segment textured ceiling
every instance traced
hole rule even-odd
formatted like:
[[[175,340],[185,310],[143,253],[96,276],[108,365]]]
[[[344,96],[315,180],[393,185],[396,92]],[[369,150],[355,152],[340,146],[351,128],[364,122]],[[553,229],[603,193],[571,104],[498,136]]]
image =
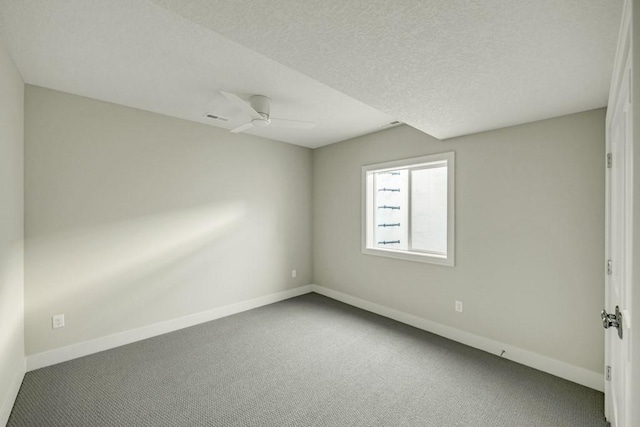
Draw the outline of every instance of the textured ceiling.
[[[236,0],[231,2],[216,0],[152,0],[166,8],[284,64],[438,138],[446,138],[596,108],[606,105],[622,6],[622,0],[350,0],[301,1],[297,0]]]
[[[275,117],[317,122],[318,126],[310,130],[271,128],[254,128],[247,133],[313,148],[375,131],[395,119],[306,76],[147,1],[107,0],[0,0],[0,40],[8,49],[27,83],[230,129],[248,121],[249,117],[234,107],[218,91],[223,90],[249,95],[259,93],[272,97],[271,113]],[[202,117],[208,111],[233,119],[228,122],[218,122]]]
[[[272,116],[319,122],[318,128],[310,130],[252,129],[249,133],[313,148],[375,131],[395,118],[436,137],[445,138],[606,106],[622,0],[402,0],[330,0],[302,2],[298,0],[137,0],[0,0],[0,37],[17,63],[25,82],[231,129],[248,119],[217,93],[220,89],[247,95],[259,93],[273,97]],[[226,123],[215,123],[201,117],[209,111],[234,119]]]

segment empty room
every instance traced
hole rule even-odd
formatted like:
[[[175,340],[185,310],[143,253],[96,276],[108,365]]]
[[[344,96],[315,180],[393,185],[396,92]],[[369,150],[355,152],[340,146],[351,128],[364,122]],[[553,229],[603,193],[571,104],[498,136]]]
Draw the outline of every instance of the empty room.
[[[0,426],[379,426],[640,427],[640,316],[632,310],[640,305],[640,175],[640,107],[640,2],[636,0],[507,1],[503,0],[346,1],[86,0],[0,0]]]

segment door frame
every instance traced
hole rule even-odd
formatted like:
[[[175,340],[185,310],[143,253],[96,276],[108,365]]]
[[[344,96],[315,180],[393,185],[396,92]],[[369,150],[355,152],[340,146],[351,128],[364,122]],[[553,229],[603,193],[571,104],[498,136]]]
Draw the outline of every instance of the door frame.
[[[611,126],[616,113],[624,113],[616,110],[620,102],[619,94],[624,80],[629,79],[629,96],[628,105],[629,111],[627,127],[629,137],[625,138],[625,145],[619,148],[624,151],[624,194],[617,194],[624,197],[623,225],[625,242],[619,260],[613,260],[614,269],[624,265],[623,275],[626,279],[622,285],[627,290],[623,310],[623,331],[626,342],[621,347],[621,351],[627,351],[625,366],[614,366],[614,369],[622,369],[625,375],[621,392],[622,408],[612,408],[612,382],[605,380],[605,417],[611,422],[614,414],[627,425],[633,425],[631,399],[632,369],[637,368],[632,366],[632,329],[629,322],[632,304],[633,264],[632,251],[634,242],[632,237],[634,208],[633,203],[633,188],[634,170],[633,166],[634,142],[634,130],[633,101],[633,78],[634,64],[632,32],[632,12],[633,0],[625,0],[609,97],[606,119],[606,153],[612,153]],[[605,232],[605,270],[608,261],[612,259],[611,254],[611,219],[615,213],[612,213],[612,195],[621,189],[611,188],[611,169],[608,168],[606,173]],[[611,331],[605,331],[605,374],[608,367],[614,365],[612,351],[613,345],[619,345],[617,334]],[[611,311],[617,302],[611,301],[611,293],[609,277],[605,271],[605,309]],[[615,427],[627,427],[620,424]],[[613,160],[615,169],[616,156]]]

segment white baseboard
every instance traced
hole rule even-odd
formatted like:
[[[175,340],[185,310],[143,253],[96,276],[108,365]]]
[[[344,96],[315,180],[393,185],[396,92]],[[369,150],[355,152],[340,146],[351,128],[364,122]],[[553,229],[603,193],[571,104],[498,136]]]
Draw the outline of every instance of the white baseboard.
[[[9,388],[9,392],[6,397],[0,409],[0,426],[5,426],[7,423],[20,388],[26,371],[26,358],[20,366],[13,379],[11,383]]]
[[[27,370],[30,371],[77,358],[142,340],[206,322],[284,300],[311,292],[311,285],[304,286],[213,309],[178,318],[107,336],[40,353],[34,354],[27,357]]]
[[[328,297],[362,309],[441,336],[493,354],[499,355],[504,350],[504,357],[510,360],[585,386],[600,391],[604,391],[604,376],[598,373],[510,345],[464,331],[384,306],[315,284],[311,286],[312,291]]]
[[[317,285],[309,285],[245,301],[123,332],[28,356],[26,360],[26,370],[30,371],[156,336],[284,300],[311,292],[317,293],[348,304],[450,339],[499,356],[504,349],[504,357],[513,361],[600,391],[604,391],[604,379],[602,374],[582,368],[523,349],[464,331],[381,305],[337,291]],[[15,393],[17,394],[24,372],[16,377]],[[0,416],[0,422],[5,414],[5,401]],[[12,399],[6,417],[10,413],[13,403]]]

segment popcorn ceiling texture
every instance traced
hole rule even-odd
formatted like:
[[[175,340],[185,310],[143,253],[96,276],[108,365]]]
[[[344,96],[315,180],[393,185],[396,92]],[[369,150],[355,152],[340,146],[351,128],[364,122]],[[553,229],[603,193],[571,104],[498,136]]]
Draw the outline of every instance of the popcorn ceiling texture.
[[[314,130],[253,129],[248,133],[310,147],[317,147],[378,130],[395,118],[438,138],[447,138],[606,106],[621,11],[622,0],[432,0],[428,1],[344,0],[305,1],[291,0],[145,0],[141,1],[55,0],[0,0],[0,35],[28,83],[231,129],[249,120],[218,95],[219,89],[248,94],[260,93],[273,97],[272,115],[320,123]],[[233,119],[228,123],[211,122],[201,116],[210,111]]]
[[[416,1],[358,0],[354,1],[332,0],[301,2],[294,0],[236,1],[232,2],[204,0],[152,0],[164,7],[393,116],[435,137],[445,138],[602,107],[606,105],[622,8],[621,0],[551,0],[529,1],[499,0],[444,0]]]

